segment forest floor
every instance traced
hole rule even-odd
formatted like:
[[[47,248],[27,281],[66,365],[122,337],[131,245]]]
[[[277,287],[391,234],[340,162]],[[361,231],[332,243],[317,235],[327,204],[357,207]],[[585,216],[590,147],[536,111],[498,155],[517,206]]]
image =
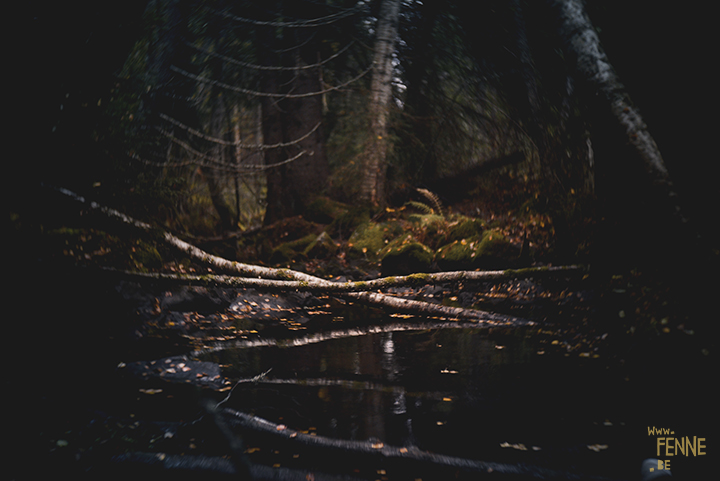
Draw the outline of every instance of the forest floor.
[[[24,361],[11,367],[5,390],[13,400],[18,423],[17,461],[12,479],[32,479],[49,469],[94,479],[99,465],[104,474],[116,469],[107,464],[112,457],[134,453],[228,455],[227,441],[209,423],[197,422],[205,415],[198,402],[203,398],[223,399],[239,377],[213,363],[197,360],[188,354],[235,342],[287,339],[337,328],[338,317],[346,328],[359,328],[369,319],[380,319],[391,314],[375,308],[352,306],[334,296],[299,293],[269,294],[252,289],[242,290],[184,286],[172,287],[123,281],[100,268],[133,269],[167,272],[207,273],[210,269],[191,260],[175,258],[173,252],[152,239],[118,235],[71,220],[47,229],[34,245],[45,289],[21,292],[13,301],[11,339],[28,339],[23,348]],[[710,366],[716,330],[696,301],[705,291],[694,288],[702,282],[669,282],[667,277],[631,266],[598,275],[591,271],[538,279],[512,279],[500,282],[470,282],[392,289],[387,294],[449,306],[488,310],[531,320],[534,324],[523,333],[548,355],[600,360],[621,379],[633,380],[636,391],[657,392],[659,404],[644,411],[641,419],[658,424],[668,421],[688,434],[707,434]],[[499,231],[520,251],[524,239],[532,239],[534,264],[552,259],[552,222],[542,215],[520,216],[509,210],[485,211],[467,203],[453,207],[457,213],[478,217]],[[285,258],[278,264],[333,280],[361,280],[381,276],[382,261],[352,254],[347,238],[327,257]],[[508,330],[487,331],[489,338],[513,337]],[[281,234],[285,231],[277,226],[267,230]],[[28,334],[25,325],[33,325],[33,335]],[[228,250],[215,242],[218,253]],[[403,316],[402,321],[413,322],[412,316]]]

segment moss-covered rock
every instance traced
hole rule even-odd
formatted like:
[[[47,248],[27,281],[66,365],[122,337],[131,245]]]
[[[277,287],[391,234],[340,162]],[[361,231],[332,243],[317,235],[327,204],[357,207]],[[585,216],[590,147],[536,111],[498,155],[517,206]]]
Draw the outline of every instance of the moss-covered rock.
[[[385,248],[389,241],[402,234],[405,230],[400,221],[388,221],[390,222],[379,223],[367,222],[361,225],[353,232],[348,241],[349,253],[355,257],[366,257],[372,260],[378,259],[381,250]]]
[[[519,255],[519,249],[507,240],[503,234],[497,230],[487,230],[482,235],[457,240],[438,249],[435,255],[435,260],[441,270],[501,269],[514,266]]]
[[[462,216],[456,219],[448,225],[445,241],[446,243],[450,243],[461,240],[481,236],[486,228],[485,223],[480,219],[471,218]]]
[[[388,244],[381,252],[381,272],[383,276],[404,275],[421,272],[428,272],[431,270],[433,261],[433,253],[431,249],[419,242],[411,235],[407,235],[396,239]]]
[[[447,234],[448,222],[446,218],[442,216],[434,214],[423,215],[417,214],[412,214],[408,216],[408,220],[412,225],[413,234],[419,241],[433,249],[443,245]]]

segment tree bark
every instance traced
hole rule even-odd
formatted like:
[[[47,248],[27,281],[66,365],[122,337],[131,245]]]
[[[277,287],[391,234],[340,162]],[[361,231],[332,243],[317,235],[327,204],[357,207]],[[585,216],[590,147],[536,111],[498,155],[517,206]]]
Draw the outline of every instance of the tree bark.
[[[202,171],[208,185],[211,201],[219,217],[221,230],[225,232],[233,230],[233,221],[232,210],[225,197],[223,185],[221,177],[218,172],[211,168],[203,168]],[[217,93],[213,107],[210,130],[212,136],[216,138],[225,138],[225,132],[227,128],[227,114],[225,104],[221,94]],[[222,165],[231,165],[226,145],[216,144],[213,148],[215,160]]]
[[[604,106],[609,109],[615,121],[624,133],[626,141],[641,160],[643,170],[659,199],[667,205],[669,215],[681,224],[686,222],[679,205],[677,195],[664,161],[657,145],[649,131],[638,110],[632,103],[630,98],[604,51],[599,38],[584,8],[582,0],[556,0],[551,2],[556,9],[560,23],[559,30],[568,57],[574,59],[576,70],[593,91],[599,94]]]
[[[371,88],[371,97],[369,109],[370,121],[370,138],[368,149],[365,154],[360,192],[360,199],[365,202],[382,205],[385,200],[385,180],[387,168],[387,161],[388,140],[387,125],[392,94],[392,75],[393,69],[392,58],[398,33],[398,23],[400,7],[400,0],[383,0],[377,25]]]
[[[319,70],[315,69],[268,71],[262,75],[260,88],[262,92],[276,94],[290,94],[295,97],[276,98],[266,97],[261,98],[263,139],[266,144],[292,144],[279,148],[265,150],[265,165],[274,165],[301,154],[297,160],[267,170],[267,205],[264,223],[268,225],[283,218],[302,214],[311,197],[325,188],[329,174],[329,166],[327,161],[322,128],[318,128],[308,136],[310,131],[323,120],[321,94],[299,97],[299,95],[322,91]],[[317,32],[306,29],[285,28],[280,36],[274,27],[260,27],[261,62],[266,66],[299,67],[317,62],[317,46],[314,37]],[[291,1],[286,6],[292,8]]]

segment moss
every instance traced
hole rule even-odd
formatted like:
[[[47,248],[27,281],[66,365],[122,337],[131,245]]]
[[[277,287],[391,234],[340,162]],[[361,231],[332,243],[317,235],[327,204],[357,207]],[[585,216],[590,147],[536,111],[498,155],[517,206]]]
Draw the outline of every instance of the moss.
[[[414,273],[408,276],[409,285],[414,286],[421,286],[426,284],[429,278],[429,274],[423,273]]]
[[[396,275],[405,275],[420,272],[428,272],[431,268],[433,260],[433,255],[432,250],[419,242],[410,235],[404,237],[395,239],[381,252],[381,271],[383,276]]]
[[[137,267],[154,268],[160,268],[163,264],[163,259],[156,246],[143,241],[138,241],[136,245],[132,249],[131,258]]]
[[[398,232],[403,232],[398,226],[397,222],[383,223],[375,224],[377,223],[368,222],[360,225],[350,237],[348,241],[350,248],[350,254],[356,257],[365,256],[373,260],[377,259],[380,252],[386,245],[386,241],[396,236]]]
[[[359,227],[364,224],[370,222],[371,216],[370,208],[364,207],[354,207],[343,213],[334,219],[327,230],[330,236],[338,236],[342,238],[349,236]]]
[[[461,217],[448,227],[448,232],[445,241],[448,243],[463,239],[468,239],[482,235],[486,228],[484,221],[477,219],[465,217]]]
[[[408,220],[412,225],[413,234],[422,243],[432,248],[436,248],[444,243],[446,236],[448,225],[447,218],[434,214],[426,215],[412,214],[408,216]]]
[[[503,272],[507,275],[516,278],[523,278],[532,277],[536,274],[549,271],[548,267],[534,267],[532,268],[511,269],[507,269]]]
[[[435,259],[442,270],[494,269],[512,266],[515,262],[519,254],[518,249],[509,242],[502,233],[496,230],[487,230],[480,236],[475,236],[468,239],[457,240],[441,248],[436,252]]]
[[[278,277],[283,280],[291,280],[294,278],[292,274],[286,269],[278,269]]]

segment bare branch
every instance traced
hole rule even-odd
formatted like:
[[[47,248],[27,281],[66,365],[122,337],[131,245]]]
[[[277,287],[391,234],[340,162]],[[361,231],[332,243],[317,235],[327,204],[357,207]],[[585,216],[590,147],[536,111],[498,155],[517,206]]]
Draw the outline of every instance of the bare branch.
[[[262,21],[236,16],[226,12],[214,11],[214,13],[237,22],[259,26],[281,27],[290,28],[312,28],[330,24],[347,17],[351,16],[364,9],[366,6],[365,2],[359,2],[356,6],[345,11],[339,12],[322,17],[312,19],[302,20],[294,22],[274,21]]]
[[[321,66],[329,62],[343,53],[352,46],[355,42],[351,41],[344,47],[334,54],[319,62],[312,64],[293,67],[271,66],[265,66],[242,61],[223,55],[211,51],[201,47],[199,47],[189,43],[187,45],[208,55],[222,60],[228,63],[260,71],[295,71],[313,69]]]
[[[240,142],[229,141],[205,134],[175,119],[164,114],[158,115],[163,119],[195,136],[207,141],[223,145],[237,147],[252,150],[266,150],[291,146],[299,143],[306,139],[316,131],[320,127],[321,123],[319,122],[309,131],[302,136],[294,140],[287,142],[272,144],[244,144]]]
[[[280,98],[278,99],[289,98],[306,98],[320,95],[331,92],[340,90],[360,79],[372,70],[372,65],[358,75],[343,83],[318,91],[299,94],[290,94],[263,92],[256,91],[231,85],[204,77],[199,76],[188,72],[175,66],[171,66],[170,69],[177,73],[202,83],[204,83],[228,90],[248,95],[257,97]]]

